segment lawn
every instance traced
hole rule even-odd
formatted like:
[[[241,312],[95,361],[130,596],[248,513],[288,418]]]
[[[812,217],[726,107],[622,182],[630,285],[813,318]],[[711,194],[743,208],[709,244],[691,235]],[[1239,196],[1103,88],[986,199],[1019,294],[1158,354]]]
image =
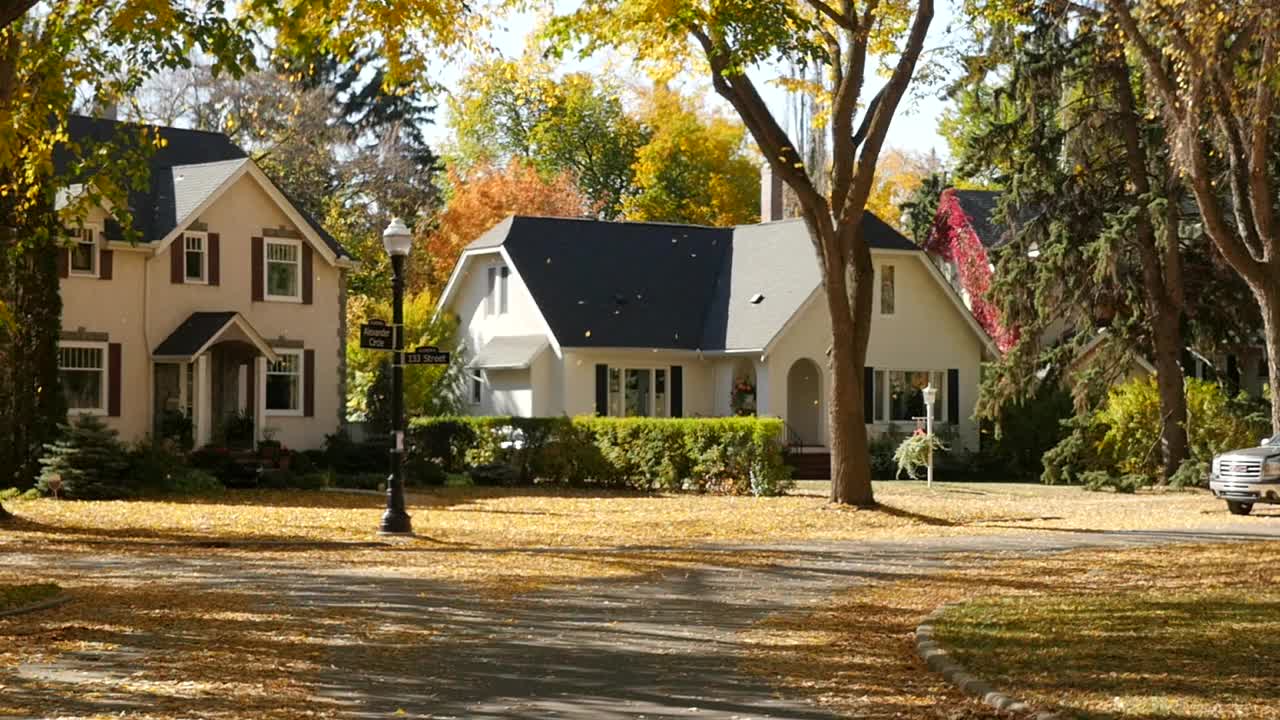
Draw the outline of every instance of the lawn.
[[[49,583],[38,583],[36,584],[0,584],[0,612],[12,610],[50,599],[59,593],[60,589],[57,585]]]
[[[834,597],[830,606],[818,612],[771,618],[747,634],[753,646],[745,667],[779,686],[810,695],[820,703],[854,716],[891,707],[900,718],[936,718],[939,706],[956,707],[957,717],[995,717],[993,712],[965,698],[924,667],[915,654],[913,631],[926,614],[945,601],[959,603],[936,624],[939,639],[972,671],[1005,692],[1043,709],[1063,711],[1064,717],[1169,719],[1216,718],[1280,719],[1280,693],[1273,680],[1280,668],[1280,544],[1253,543],[1086,551],[989,564],[969,557],[950,572],[876,584]]]

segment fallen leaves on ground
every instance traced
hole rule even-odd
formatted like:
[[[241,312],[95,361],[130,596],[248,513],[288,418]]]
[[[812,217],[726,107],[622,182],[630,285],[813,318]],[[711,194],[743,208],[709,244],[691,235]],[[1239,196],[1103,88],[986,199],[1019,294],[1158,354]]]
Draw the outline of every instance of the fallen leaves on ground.
[[[1043,709],[1066,710],[1067,715],[1112,718],[1280,718],[1280,694],[1272,681],[1280,667],[1280,574],[1276,570],[1280,549],[1274,542],[1113,550],[1088,550],[987,564],[979,557],[963,558],[949,570],[860,587],[837,596],[819,612],[772,616],[745,634],[751,648],[743,667],[780,687],[804,693],[824,705],[853,716],[913,719],[1001,717],[964,695],[927,669],[914,652],[914,628],[942,603],[961,602],[936,625],[939,636],[964,665],[1005,692]]]
[[[0,584],[0,612],[16,609],[54,597],[61,591],[57,584],[47,583],[25,584]]]

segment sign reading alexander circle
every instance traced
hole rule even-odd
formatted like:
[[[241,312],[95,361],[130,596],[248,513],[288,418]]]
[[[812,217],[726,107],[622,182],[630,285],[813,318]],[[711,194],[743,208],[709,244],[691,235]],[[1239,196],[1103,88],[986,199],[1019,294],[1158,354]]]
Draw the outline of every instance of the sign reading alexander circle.
[[[406,365],[447,365],[450,360],[450,353],[442,351],[433,346],[420,347],[415,351],[403,353],[403,363]]]
[[[360,347],[364,349],[386,350],[390,351],[394,350],[394,329],[384,321],[378,319],[374,319],[360,326]]]

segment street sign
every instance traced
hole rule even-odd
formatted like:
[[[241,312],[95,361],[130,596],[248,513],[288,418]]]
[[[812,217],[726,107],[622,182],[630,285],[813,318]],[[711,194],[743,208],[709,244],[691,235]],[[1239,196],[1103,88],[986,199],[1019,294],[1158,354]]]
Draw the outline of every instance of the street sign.
[[[403,363],[406,365],[447,365],[450,360],[450,353],[442,351],[433,346],[420,347],[415,351],[403,353]]]
[[[392,326],[388,325],[382,320],[374,319],[360,326],[360,347],[364,349],[387,350],[395,350],[394,335],[394,330]]]

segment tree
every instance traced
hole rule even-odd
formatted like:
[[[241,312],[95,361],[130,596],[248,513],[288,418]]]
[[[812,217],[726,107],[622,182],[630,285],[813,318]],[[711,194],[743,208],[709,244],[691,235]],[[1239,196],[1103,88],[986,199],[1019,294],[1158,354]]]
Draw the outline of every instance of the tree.
[[[868,198],[867,210],[900,231],[908,231],[908,224],[904,208],[928,176],[941,170],[942,163],[935,154],[910,153],[895,149],[889,149],[883,153],[878,164],[872,191]]]
[[[636,153],[634,191],[624,200],[623,209],[627,220],[674,222],[719,226],[725,226],[755,222],[759,216],[759,167],[747,153],[745,131],[740,122],[696,108],[689,99],[659,85],[648,95],[642,118],[651,135],[649,141]]]
[[[448,172],[449,197],[436,225],[421,235],[417,243],[423,248],[410,256],[409,287],[418,292],[425,288],[437,294],[444,286],[464,247],[507,216],[514,214],[541,216],[579,217],[591,213],[592,205],[579,191],[571,177],[566,174],[546,178],[524,162],[514,161],[504,167],[484,166],[472,168],[465,176],[455,168]]]
[[[1107,14],[1101,21],[1122,35],[1140,62],[1146,86],[1159,103],[1158,117],[1172,143],[1174,160],[1191,187],[1206,233],[1227,262],[1246,281],[1261,311],[1266,341],[1270,388],[1280,388],[1280,274],[1280,197],[1277,193],[1276,147],[1280,118],[1275,99],[1280,87],[1280,7],[1268,0],[1241,0],[1224,4],[1215,0],[1101,0]],[[1280,402],[1272,402],[1272,428],[1280,432]]]
[[[864,237],[862,222],[886,132],[913,75],[934,11],[933,1],[763,0],[752,3],[726,3],[697,0],[586,0],[578,11],[560,19],[551,28],[563,43],[582,37],[587,52],[602,46],[624,46],[668,70],[688,66],[696,53],[710,75],[714,89],[738,112],[775,175],[785,181],[795,194],[814,247],[832,327],[830,417],[832,461],[832,502],[874,506],[863,404],[863,375],[870,332],[874,273],[870,249]],[[823,66],[828,75],[820,90],[828,107],[831,167],[808,167],[766,104],[748,71],[764,62],[778,60]],[[897,50],[897,58],[887,59],[888,80],[869,101],[864,95],[869,55],[890,57]],[[818,191],[815,176],[828,173],[828,192]],[[866,103],[860,123],[856,112]]]
[[[1000,250],[993,298],[1001,305],[1001,323],[1018,331],[1018,340],[985,385],[984,404],[994,417],[1005,399],[1027,397],[1041,368],[1071,364],[1097,339],[1100,324],[1109,328],[1105,337],[1129,348],[1151,349],[1157,373],[1163,421],[1160,436],[1166,478],[1173,475],[1187,457],[1186,402],[1180,359],[1184,348],[1184,247],[1195,240],[1184,237],[1183,191],[1169,159],[1162,130],[1149,122],[1143,94],[1133,87],[1125,55],[1114,39],[1095,24],[1092,12],[1081,15],[1058,6],[1031,6],[1028,14],[1013,21],[1019,41],[1005,44],[999,36],[986,48],[989,67],[998,56],[1006,63],[1005,81],[995,88],[986,119],[973,118],[978,132],[969,134],[962,167],[970,174],[987,174],[1008,188],[1002,197],[1005,225],[1014,229],[1012,243]],[[1068,324],[1065,341],[1050,330],[1065,318]],[[1103,375],[1115,379],[1125,366],[1112,364]]]
[[[529,54],[519,60],[497,59],[474,66],[450,102],[450,124],[454,134],[453,160],[464,167],[507,163],[514,159],[528,163],[549,177],[569,172],[603,219],[617,219],[626,198],[632,193],[637,152],[648,141],[648,131],[625,111],[618,88],[581,72],[555,79],[551,66]]]

